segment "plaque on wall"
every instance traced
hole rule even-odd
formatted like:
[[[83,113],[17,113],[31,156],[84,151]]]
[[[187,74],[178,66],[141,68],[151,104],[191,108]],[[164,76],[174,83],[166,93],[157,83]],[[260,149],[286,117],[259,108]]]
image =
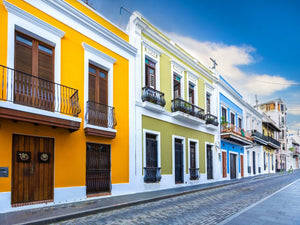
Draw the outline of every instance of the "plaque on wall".
[[[31,152],[25,152],[17,151],[17,162],[22,162],[27,163],[31,162]]]
[[[50,159],[50,153],[44,152],[39,152],[38,155],[39,162],[44,163],[49,163]]]

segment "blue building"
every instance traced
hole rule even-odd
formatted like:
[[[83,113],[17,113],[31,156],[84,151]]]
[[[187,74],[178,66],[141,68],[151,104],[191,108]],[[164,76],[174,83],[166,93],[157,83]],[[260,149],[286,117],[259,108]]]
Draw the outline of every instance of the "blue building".
[[[219,88],[219,92],[220,122],[221,126],[220,133],[220,156],[222,172],[222,179],[232,179],[239,178],[244,176],[244,146],[251,145],[252,143],[252,139],[251,134],[244,130],[243,111],[243,99],[241,95],[220,75]]]

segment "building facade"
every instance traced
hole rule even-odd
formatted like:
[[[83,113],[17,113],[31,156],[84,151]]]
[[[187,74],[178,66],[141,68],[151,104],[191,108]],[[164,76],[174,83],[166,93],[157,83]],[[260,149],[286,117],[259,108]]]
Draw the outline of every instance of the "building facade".
[[[15,210],[17,206],[27,208],[80,200],[95,196],[127,192],[130,181],[129,164],[131,155],[129,151],[129,75],[134,69],[135,48],[130,44],[128,35],[103,18],[95,11],[80,1],[38,1],[32,0],[20,1],[10,0],[4,1],[0,0],[1,51],[0,60],[1,68],[0,134],[1,150],[0,165],[1,169],[0,186],[0,212]]]
[[[130,105],[133,110],[134,121],[131,125],[134,132],[135,164],[136,188],[141,191],[175,187],[213,181],[217,172],[213,165],[218,158],[215,145],[215,137],[218,132],[217,107],[217,96],[215,83],[217,79],[212,72],[187,53],[144,18],[136,12],[131,16],[128,26],[128,32],[130,36],[130,41],[138,50],[136,61],[136,73],[133,80],[133,92],[130,99]]]
[[[278,151],[276,151],[276,161],[275,170],[278,172],[282,170],[285,171],[288,169],[287,166],[287,162],[290,161],[289,158],[290,156],[287,150],[287,128],[286,121],[287,109],[286,104],[284,100],[279,98],[279,99],[272,100],[267,102],[261,103],[257,106],[259,111],[266,113],[267,116],[275,122],[276,126],[280,128],[280,133],[278,137],[279,142],[280,140],[280,145],[281,145]]]
[[[233,179],[240,178],[245,176],[245,164],[244,166],[245,159],[244,150],[244,146],[251,146],[253,138],[251,137],[251,133],[245,130],[244,125],[243,97],[220,75],[219,88],[219,104],[220,111],[219,113],[221,125],[220,134],[220,147],[222,175],[222,179]]]

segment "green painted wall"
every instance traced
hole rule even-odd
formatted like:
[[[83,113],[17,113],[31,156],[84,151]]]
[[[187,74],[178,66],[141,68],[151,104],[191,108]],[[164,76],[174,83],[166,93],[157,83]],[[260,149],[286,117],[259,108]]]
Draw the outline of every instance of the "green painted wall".
[[[155,131],[160,132],[161,138],[161,170],[162,174],[172,174],[172,135],[176,135],[180,136],[185,137],[186,162],[185,163],[186,167],[185,169],[188,174],[188,138],[195,139],[199,141],[199,165],[200,173],[205,173],[206,168],[205,167],[205,142],[214,143],[214,136],[212,135],[201,132],[191,129],[173,124],[156,119],[145,116],[142,116],[142,128]]]

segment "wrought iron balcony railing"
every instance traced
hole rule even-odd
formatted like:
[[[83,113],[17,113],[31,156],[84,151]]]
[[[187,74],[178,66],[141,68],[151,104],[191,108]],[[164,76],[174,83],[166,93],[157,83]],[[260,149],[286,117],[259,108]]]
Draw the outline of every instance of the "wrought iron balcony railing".
[[[189,169],[190,173],[190,180],[198,180],[200,176],[199,173],[199,168],[191,168]]]
[[[198,118],[204,120],[205,120],[205,116],[204,109],[201,108],[186,101],[179,98],[177,98],[172,100],[172,109],[171,107],[172,112],[180,111]]]
[[[88,101],[87,104],[87,108],[86,117],[87,123],[93,125],[107,128],[111,128],[114,129],[117,124],[117,122],[115,116],[115,111],[114,107],[109,106],[102,104],[90,101]]]
[[[245,138],[252,141],[254,139],[251,137],[251,133],[247,132],[240,128],[235,126],[235,125],[228,123],[226,123],[221,125],[221,133],[232,133]]]
[[[280,148],[280,144],[281,146],[280,142],[271,137],[268,137],[268,142],[269,142],[275,145],[279,148]]]
[[[268,142],[268,137],[259,132],[255,130],[256,131],[252,131],[252,137],[257,137],[267,142]]]
[[[163,107],[165,106],[166,102],[164,97],[164,93],[161,92],[150,87],[147,86],[142,88],[142,100],[143,102],[146,101],[159,105]]]
[[[155,183],[160,181],[161,179],[161,168],[157,167],[144,167],[144,182],[147,183]]]
[[[49,111],[58,112],[64,114],[71,115],[77,117],[81,111],[80,107],[79,102],[78,90],[35,76],[1,65],[0,64],[1,75],[0,100],[11,102],[22,105],[32,107]]]
[[[218,120],[219,119],[215,116],[211,114],[206,114],[205,116],[206,120],[206,124],[213,124],[211,125],[218,126],[219,125]]]

